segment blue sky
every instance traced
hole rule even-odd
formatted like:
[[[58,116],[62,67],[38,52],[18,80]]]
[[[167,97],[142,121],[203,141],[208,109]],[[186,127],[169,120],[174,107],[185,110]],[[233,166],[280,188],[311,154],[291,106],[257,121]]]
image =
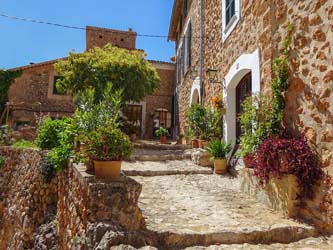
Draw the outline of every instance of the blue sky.
[[[68,25],[84,27],[87,25],[126,30],[130,27],[139,34],[144,34],[167,35],[168,31],[173,0],[61,0],[53,1],[47,0],[0,0],[0,13],[9,15],[46,21]],[[58,58],[66,56],[73,48],[78,52],[84,51],[85,47],[85,32],[82,30],[75,30],[62,28],[7,19],[0,17],[0,68],[10,68],[29,64],[31,61],[35,63]],[[137,48],[145,50],[148,54],[147,58],[156,60],[169,61],[174,52],[174,44],[167,41],[167,38],[155,38],[137,37]]]

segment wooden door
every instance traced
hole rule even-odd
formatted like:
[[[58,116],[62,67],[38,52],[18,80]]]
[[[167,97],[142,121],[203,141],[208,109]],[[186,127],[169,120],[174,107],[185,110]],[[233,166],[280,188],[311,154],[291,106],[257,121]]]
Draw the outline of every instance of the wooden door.
[[[142,121],[142,106],[140,105],[128,105],[123,111],[124,116],[127,117],[128,121],[137,126],[137,133],[136,133],[139,137],[141,136],[142,126],[143,126]]]
[[[245,76],[244,76],[237,86],[236,89],[236,135],[237,143],[239,138],[242,133],[240,124],[239,120],[239,116],[242,112],[242,109],[241,104],[247,96],[250,96],[252,91],[252,77],[251,73],[249,73]]]

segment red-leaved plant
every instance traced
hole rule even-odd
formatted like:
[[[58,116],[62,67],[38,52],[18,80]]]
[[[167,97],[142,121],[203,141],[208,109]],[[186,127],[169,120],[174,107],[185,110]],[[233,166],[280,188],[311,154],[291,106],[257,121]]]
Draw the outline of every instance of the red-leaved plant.
[[[254,176],[258,177],[260,186],[265,185],[271,177],[275,177],[279,178],[283,172],[281,169],[281,165],[287,165],[286,173],[296,175],[300,189],[300,193],[298,198],[302,199],[309,198],[313,198],[313,188],[317,181],[323,177],[323,172],[320,165],[320,162],[316,154],[312,152],[304,137],[297,138],[299,139],[283,137],[269,137],[260,144],[256,151],[251,164],[254,166]]]

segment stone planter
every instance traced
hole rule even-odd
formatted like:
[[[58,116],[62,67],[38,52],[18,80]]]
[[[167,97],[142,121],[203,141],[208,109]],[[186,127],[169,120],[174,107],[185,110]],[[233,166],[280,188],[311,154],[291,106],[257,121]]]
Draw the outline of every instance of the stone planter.
[[[300,191],[297,180],[296,176],[288,174],[284,174],[279,178],[271,178],[268,184],[263,188],[258,188],[258,182],[257,177],[253,176],[253,169],[245,168],[240,170],[239,174],[241,182],[241,190],[255,197],[258,201],[267,205],[275,210],[280,211],[287,217],[297,217],[299,210],[299,200],[297,200],[297,195]]]
[[[97,179],[119,179],[120,177],[121,165],[122,161],[94,161],[94,165],[95,173]]]
[[[214,162],[214,173],[217,174],[225,174],[227,171],[227,160],[225,159],[215,159]]]

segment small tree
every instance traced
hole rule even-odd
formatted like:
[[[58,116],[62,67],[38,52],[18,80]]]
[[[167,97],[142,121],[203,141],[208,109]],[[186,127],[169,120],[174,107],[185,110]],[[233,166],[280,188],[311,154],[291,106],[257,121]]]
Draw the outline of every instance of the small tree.
[[[70,53],[69,57],[56,63],[55,68],[57,73],[63,77],[57,81],[56,86],[58,90],[74,95],[83,90],[89,88],[95,89],[95,96],[94,98],[96,103],[103,99],[104,92],[108,83],[112,83],[113,89],[118,90],[123,89],[123,101],[139,101],[147,95],[152,94],[159,85],[159,78],[155,68],[148,62],[144,58],[144,53],[139,51],[131,51],[112,46],[110,43],[103,48],[96,48],[84,53]]]

